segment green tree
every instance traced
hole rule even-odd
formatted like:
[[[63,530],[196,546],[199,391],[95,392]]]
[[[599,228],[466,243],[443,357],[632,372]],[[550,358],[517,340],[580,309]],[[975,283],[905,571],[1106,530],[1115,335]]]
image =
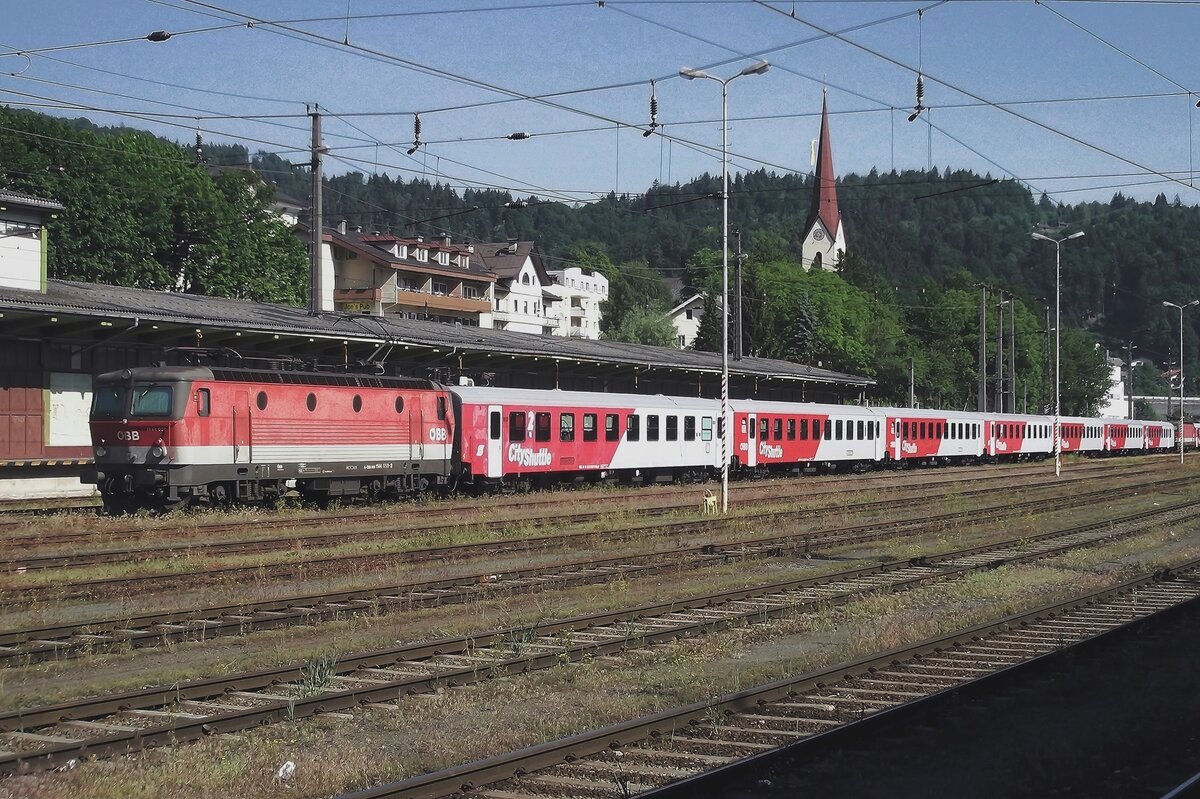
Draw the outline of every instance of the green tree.
[[[676,330],[666,314],[667,308],[661,307],[634,308],[625,314],[620,325],[607,331],[602,337],[609,340],[652,345],[663,347],[672,347],[676,345]]]

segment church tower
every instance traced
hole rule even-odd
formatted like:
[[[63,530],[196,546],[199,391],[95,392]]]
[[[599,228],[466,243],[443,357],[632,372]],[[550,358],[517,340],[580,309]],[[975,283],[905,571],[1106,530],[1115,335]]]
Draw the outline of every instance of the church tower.
[[[846,250],[845,238],[838,205],[830,139],[826,98],[823,96],[820,134],[817,146],[812,197],[801,252],[802,262],[806,271],[813,268],[820,268],[834,271],[840,253]]]

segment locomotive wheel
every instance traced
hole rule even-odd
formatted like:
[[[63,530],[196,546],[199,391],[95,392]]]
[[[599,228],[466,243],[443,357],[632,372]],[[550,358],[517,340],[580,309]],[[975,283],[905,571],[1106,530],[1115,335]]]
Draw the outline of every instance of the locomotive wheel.
[[[210,503],[214,507],[228,508],[232,503],[232,497],[226,483],[216,483],[211,486],[209,490]]]

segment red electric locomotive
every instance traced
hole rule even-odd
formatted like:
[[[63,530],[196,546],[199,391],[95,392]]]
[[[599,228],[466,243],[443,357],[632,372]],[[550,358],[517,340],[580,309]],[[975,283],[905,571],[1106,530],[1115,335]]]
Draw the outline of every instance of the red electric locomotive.
[[[397,496],[448,484],[453,468],[452,449],[456,436],[452,397],[441,385],[425,380],[354,374],[286,372],[193,366],[136,368],[102,374],[96,379],[91,424],[97,482],[107,511],[124,512],[147,506],[166,510],[198,500],[219,504],[235,501],[269,502],[281,496],[290,480],[305,499],[323,504],[332,498]]]

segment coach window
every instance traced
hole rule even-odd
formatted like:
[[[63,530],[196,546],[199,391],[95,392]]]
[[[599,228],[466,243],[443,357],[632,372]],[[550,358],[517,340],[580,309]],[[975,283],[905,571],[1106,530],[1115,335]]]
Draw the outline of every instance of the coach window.
[[[783,419],[774,419],[774,436],[775,440],[782,440],[783,436]]]
[[[647,441],[659,441],[659,416],[655,414],[647,415],[646,436]]]
[[[266,392],[260,391],[257,395],[256,400],[256,404],[259,410],[265,410],[267,406],[268,402]]]
[[[510,425],[509,440],[512,442],[524,442],[526,438],[526,412],[514,411],[510,413]]]
[[[860,420],[856,422],[857,428],[857,435],[858,439],[863,440],[864,438],[864,421]]]
[[[395,402],[395,408],[397,413],[402,413],[404,409],[404,401],[402,396],[397,396]],[[499,438],[499,432],[497,432],[496,437]]]
[[[357,394],[353,396],[352,403],[353,412],[357,413],[361,412],[362,406],[362,400],[361,396]]]
[[[839,419],[840,420],[836,420],[836,432],[835,436],[836,440],[842,440],[843,436],[843,421]]]
[[[919,423],[918,434],[917,438],[924,440],[926,436],[926,423],[922,422]]]
[[[906,440],[910,439],[909,432],[909,422],[902,422],[902,437]]]
[[[701,420],[701,441],[711,441],[713,437],[713,419],[710,417],[703,417]]]
[[[796,419],[787,419],[787,440],[796,440]]]
[[[607,414],[605,423],[606,433],[606,441],[619,441],[620,436],[619,417],[617,414]]]
[[[626,418],[627,436],[627,440],[632,441],[639,441],[640,437],[640,417],[635,414],[628,414]]]
[[[536,441],[543,442],[551,441],[551,436],[552,416],[550,412],[536,412],[535,417],[534,436]]]
[[[500,411],[494,411],[490,413],[489,428],[489,439],[495,441],[500,440],[502,428],[502,415]]]
[[[203,388],[197,390],[197,415],[203,417],[210,416],[210,389]]]
[[[569,442],[574,440],[575,422],[575,415],[572,413],[562,413],[560,416],[560,441]]]
[[[770,420],[766,418],[761,418],[759,421],[760,433],[759,438],[765,441],[770,439]]]
[[[678,417],[673,415],[669,415],[665,417],[665,436],[667,441],[674,441],[678,440]]]
[[[597,414],[591,413],[583,415],[583,441],[596,441],[598,433],[597,424]]]
[[[846,420],[846,440],[855,440],[855,420]]]
[[[696,438],[696,418],[691,416],[685,416],[683,420],[683,432],[685,441],[694,441]]]
[[[437,418],[443,421],[447,419],[447,399],[443,396],[439,396],[437,399]]]
[[[746,418],[741,419],[741,432],[746,435],[748,422]]]

